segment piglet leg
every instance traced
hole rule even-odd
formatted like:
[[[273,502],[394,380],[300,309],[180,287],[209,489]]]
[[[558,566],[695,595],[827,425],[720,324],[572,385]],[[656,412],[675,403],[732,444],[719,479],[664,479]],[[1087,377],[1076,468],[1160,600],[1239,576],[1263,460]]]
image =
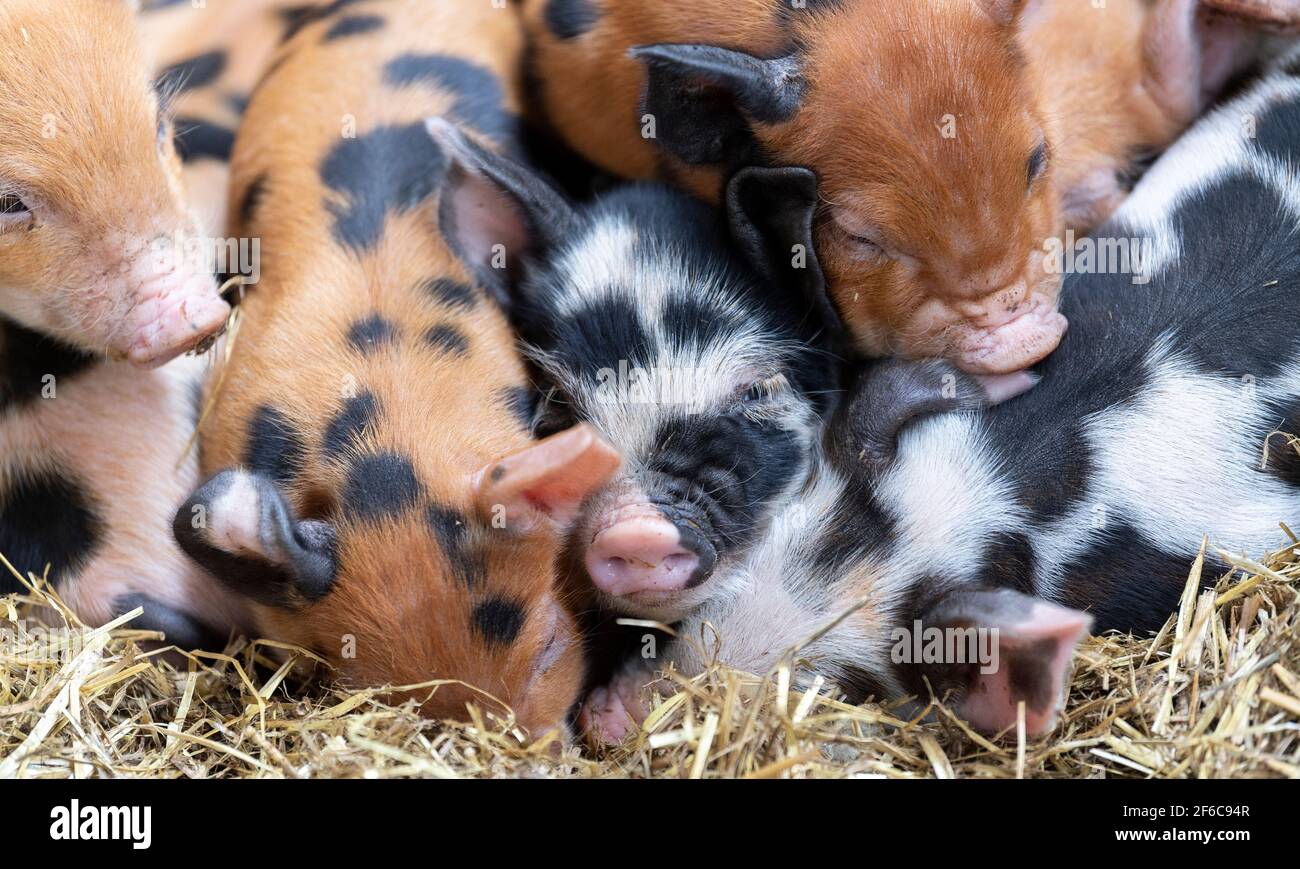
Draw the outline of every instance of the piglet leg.
[[[616,674],[607,685],[597,687],[590,692],[581,707],[578,718],[579,729],[592,741],[598,744],[615,745],[621,743],[637,730],[649,711],[644,699],[648,684],[654,681],[653,674],[641,667],[628,667]]]

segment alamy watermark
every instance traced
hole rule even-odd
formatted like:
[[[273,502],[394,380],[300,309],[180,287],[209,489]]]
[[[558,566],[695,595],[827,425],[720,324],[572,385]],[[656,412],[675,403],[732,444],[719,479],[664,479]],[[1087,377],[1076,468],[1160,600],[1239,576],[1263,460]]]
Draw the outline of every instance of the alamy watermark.
[[[915,620],[911,627],[899,626],[891,630],[891,660],[897,664],[978,664],[982,675],[988,675],[997,672],[999,665],[999,632],[998,628],[954,627],[925,627],[920,620]]]
[[[1129,274],[1133,284],[1142,285],[1149,282],[1154,261],[1154,244],[1151,238],[1136,238],[1087,237],[1077,240],[1073,230],[1068,230],[1064,239],[1057,237],[1048,238],[1042,246],[1046,255],[1043,262],[1044,270],[1052,274]]]

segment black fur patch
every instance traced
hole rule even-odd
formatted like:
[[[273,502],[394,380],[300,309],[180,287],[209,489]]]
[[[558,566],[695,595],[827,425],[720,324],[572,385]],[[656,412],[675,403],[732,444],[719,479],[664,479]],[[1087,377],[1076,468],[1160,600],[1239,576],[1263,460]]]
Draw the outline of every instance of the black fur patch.
[[[156,601],[144,594],[132,593],[117,598],[114,602],[114,612],[119,615],[129,612],[138,607],[143,607],[143,613],[128,624],[129,628],[137,630],[160,631],[165,634],[165,643],[183,650],[201,649],[209,651],[220,651],[225,645],[225,638],[191,616],[166,604]]]
[[[286,42],[294,37],[306,27],[314,23],[325,20],[365,0],[334,0],[323,6],[306,4],[282,10],[280,14],[286,22],[286,29],[282,37],[282,42]]]
[[[1026,595],[1035,595],[1035,557],[1029,538],[1024,534],[999,535],[990,543],[982,558],[984,565],[976,584],[988,588],[1009,588]]]
[[[389,321],[378,314],[373,314],[355,323],[349,330],[347,340],[350,345],[364,354],[368,354],[379,348],[388,344],[395,340],[397,332],[395,326]]]
[[[1300,398],[1296,398],[1288,404],[1279,402],[1277,434],[1266,432],[1264,436],[1269,436],[1266,460],[1264,464],[1265,471],[1277,477],[1287,484],[1300,488]]]
[[[260,406],[250,423],[244,464],[250,469],[262,474],[279,483],[287,483],[293,480],[304,466],[306,451],[303,436],[282,412],[271,406]]]
[[[385,26],[385,21],[382,17],[374,15],[353,15],[340,18],[333,24],[326,34],[323,41],[328,42],[352,36],[366,34],[381,29]]]
[[[389,214],[403,214],[414,210],[431,195],[443,170],[445,158],[420,121],[410,125],[380,127],[354,139],[342,139],[324,159],[320,171],[323,183],[338,195],[325,204],[335,219],[334,234],[339,243],[362,252],[374,245],[382,235],[384,223]]]
[[[475,628],[488,646],[507,646],[514,642],[523,626],[526,619],[526,614],[522,606],[517,603],[504,598],[497,597],[489,599],[477,605],[473,611],[472,620]]]
[[[667,420],[658,427],[653,442],[658,446],[646,461],[647,469],[657,476],[647,483],[651,498],[658,503],[692,506],[703,515],[687,517],[703,528],[720,555],[752,540],[776,495],[788,486],[806,465],[796,435],[769,422],[758,423],[738,413]]]
[[[257,210],[266,194],[269,178],[266,173],[262,173],[251,182],[242,195],[239,202],[238,213],[241,227],[246,228],[250,227],[256,215]]]
[[[537,405],[540,397],[535,390],[529,387],[506,387],[499,392],[499,396],[512,415],[517,419],[524,428],[531,430],[536,413]]]
[[[404,87],[419,84],[431,85],[454,94],[456,98],[447,115],[455,121],[472,127],[500,144],[512,143],[518,135],[518,119],[504,109],[504,94],[501,84],[489,70],[461,58],[443,54],[405,54],[389,62],[385,68],[385,82],[392,87]]]
[[[549,0],[543,14],[546,25],[553,35],[560,40],[574,39],[590,31],[599,21],[599,11],[591,0]]]
[[[1257,121],[1255,146],[1275,160],[1293,165],[1300,161],[1300,99],[1292,98],[1291,100],[1279,103],[1273,106]],[[1295,64],[1300,66],[1300,59],[1296,59]]]
[[[424,292],[441,304],[464,309],[471,309],[476,305],[478,296],[472,286],[450,278],[434,278],[426,281],[422,288]]]
[[[65,378],[72,378],[96,364],[98,357],[74,348],[0,317],[0,416],[14,409],[20,409],[41,398],[47,375],[53,375],[56,394],[60,382]]]
[[[1114,629],[1141,637],[1159,630],[1177,607],[1187,579],[1194,551],[1169,552],[1159,548],[1126,521],[1112,521],[1105,534],[1104,541],[1064,566],[1058,584],[1061,590],[1059,603],[1091,613],[1095,620],[1093,631],[1099,633]],[[1222,572],[1222,565],[1214,558],[1207,556],[1202,575],[1202,588],[1211,587]]]
[[[411,462],[406,457],[393,453],[376,453],[357,458],[351,464],[345,489],[343,509],[349,517],[362,521],[374,521],[396,517],[419,502],[423,490]]]
[[[179,62],[165,68],[156,79],[156,88],[163,93],[183,93],[210,85],[218,79],[227,66],[227,56],[224,51],[214,50]]]
[[[20,475],[8,489],[0,492],[0,552],[21,572],[42,575],[49,564],[51,579],[62,580],[89,562],[101,544],[106,530],[99,515],[99,508],[91,494],[71,476],[55,471],[41,470],[34,473]],[[7,571],[0,571],[0,593],[21,591],[20,587]]]
[[[441,352],[446,352],[459,356],[467,354],[469,350],[469,341],[466,335],[454,325],[448,324],[440,324],[429,329],[424,336],[426,342],[435,349]]]
[[[485,568],[481,556],[471,548],[468,521],[465,515],[455,509],[431,503],[426,510],[426,518],[440,546],[448,558],[458,577],[468,586],[474,586],[482,580]]]
[[[235,140],[235,132],[228,128],[201,119],[189,117],[178,117],[175,122],[175,142],[177,151],[183,162],[191,162],[201,159],[214,159],[229,163]]]
[[[377,400],[371,392],[363,392],[347,400],[342,410],[330,421],[323,438],[323,447],[326,458],[337,460],[345,456],[348,448],[356,443],[365,430],[372,425],[379,409]]]

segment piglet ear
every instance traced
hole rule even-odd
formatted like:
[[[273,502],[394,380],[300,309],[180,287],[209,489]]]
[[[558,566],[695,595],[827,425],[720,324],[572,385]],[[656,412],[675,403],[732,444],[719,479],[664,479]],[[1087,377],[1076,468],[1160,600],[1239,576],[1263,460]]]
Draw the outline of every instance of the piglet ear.
[[[726,212],[733,240],[757,271],[770,283],[793,291],[812,312],[815,324],[837,341],[844,337],[843,324],[829,296],[827,284],[814,247],[812,232],[813,219],[818,202],[816,174],[803,167],[748,167],[737,172],[726,186]]]
[[[771,124],[787,121],[799,110],[805,87],[800,61],[794,55],[767,60],[749,54],[708,45],[692,44],[655,44],[631,48],[629,55],[645,64],[647,75],[641,110],[655,119],[657,144],[688,164],[738,166],[758,162],[751,127],[752,122]]]
[[[178,511],[173,521],[173,535],[184,552],[233,591],[267,606],[295,608],[320,600],[331,591],[336,571],[334,527],[323,521],[295,521],[291,509],[272,481],[262,475],[238,470],[221,471],[198,489]]]
[[[1231,78],[1253,59],[1255,36],[1247,24],[1201,9],[1201,5],[1221,8],[1238,4],[1197,0],[1157,0],[1146,14],[1141,36],[1143,85],[1154,101],[1178,129],[1190,123],[1223,89]]]
[[[848,397],[837,410],[828,429],[830,450],[843,470],[850,473],[865,472],[869,478],[882,473],[895,458],[900,435],[910,424],[925,417],[950,412],[975,411],[1004,402],[1029,390],[1037,383],[1038,377],[1025,370],[1006,375],[976,376],[962,372],[946,361],[893,359],[866,364],[848,391]]]
[[[426,120],[426,128],[445,155],[447,166],[441,189],[439,216],[441,232],[464,262],[505,302],[524,255],[535,255],[573,236],[578,218],[562,194],[536,174],[512,160],[487,149],[442,117]]]
[[[1032,7],[1037,6],[1039,0],[977,0],[978,4],[989,17],[1000,26],[1010,26],[1018,21]]]
[[[574,519],[583,501],[609,481],[621,464],[621,456],[601,439],[589,424],[583,423],[547,438],[520,452],[488,465],[476,476],[477,502],[484,515],[491,516],[504,509],[508,527],[528,526],[534,519],[545,518],[564,528]]]
[[[959,712],[977,729],[994,733],[1016,725],[1019,703],[1024,702],[1027,733],[1038,735],[1052,728],[1063,693],[1068,665],[1076,645],[1092,626],[1090,615],[1005,589],[991,591],[961,590],[950,593],[919,619],[923,630],[934,626],[942,631],[975,631],[983,637],[978,646],[992,653],[975,663],[924,664],[933,685],[960,689]]]

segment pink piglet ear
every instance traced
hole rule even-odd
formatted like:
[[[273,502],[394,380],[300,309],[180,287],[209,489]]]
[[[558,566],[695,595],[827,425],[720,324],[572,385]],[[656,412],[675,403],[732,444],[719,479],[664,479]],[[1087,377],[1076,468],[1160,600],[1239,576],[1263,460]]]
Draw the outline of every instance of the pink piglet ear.
[[[963,667],[965,690],[958,709],[975,728],[988,732],[999,732],[1017,724],[1019,703],[1024,702],[1026,732],[1035,736],[1052,728],[1063,693],[1068,665],[1076,645],[1091,627],[1092,619],[1088,614],[1006,589],[993,591],[959,591],[949,594],[922,619],[923,624],[944,628],[975,629],[988,635],[989,658]]]
[[[571,523],[583,501],[606,483],[622,465],[619,453],[603,441],[589,424],[583,423],[547,438],[520,452],[488,465],[476,475],[477,501],[485,515],[491,515],[503,508],[509,523],[529,523],[536,518],[545,517],[562,527]]]

